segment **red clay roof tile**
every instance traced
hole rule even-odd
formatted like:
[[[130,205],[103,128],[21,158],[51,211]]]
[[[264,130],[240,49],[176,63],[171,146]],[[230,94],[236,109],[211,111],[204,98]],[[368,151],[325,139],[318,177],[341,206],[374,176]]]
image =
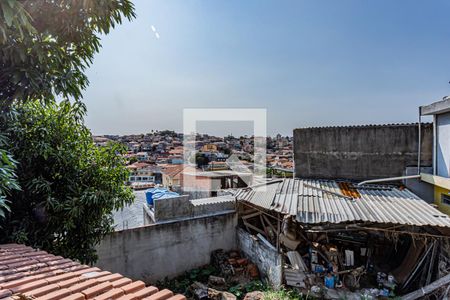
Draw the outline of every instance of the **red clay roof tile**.
[[[103,271],[98,268],[80,264],[71,260],[26,246],[17,244],[2,244],[0,248],[0,300],[19,300],[25,297],[31,297],[35,300],[86,300],[90,299],[101,300],[141,300],[145,298],[151,300],[185,300],[185,296],[179,295],[174,296],[170,290],[163,290],[158,292],[157,288],[152,286],[146,287],[143,281],[133,281],[117,273],[112,274],[107,271]]]
[[[112,282],[120,279],[124,277],[122,275],[118,273],[113,273],[115,274],[112,274],[98,278],[97,281],[99,282],[103,282],[107,281]]]
[[[0,289],[0,299],[8,297],[12,295],[12,292],[11,291],[6,289],[2,289],[1,291]]]
[[[95,285],[82,291],[81,292],[85,295],[87,299],[93,298],[98,295],[103,293],[113,288],[111,283],[107,282],[103,282],[105,283],[97,284]]]
[[[57,290],[48,294],[46,294],[35,299],[36,300],[58,300],[68,296],[71,295],[71,291],[68,289],[60,289],[58,290]]]
[[[74,293],[76,294],[71,294],[71,295],[66,297],[60,300],[85,300],[85,298],[84,294],[80,293]]]
[[[113,287],[117,288],[120,287],[124,286],[132,282],[132,280],[128,278],[124,277],[125,278],[122,278],[118,280],[112,282]]]
[[[109,300],[116,299],[124,295],[124,293],[122,289],[118,288],[114,289],[114,288],[106,292],[95,297],[94,300]]]
[[[134,293],[133,293],[135,297],[139,300],[150,296],[158,292],[158,288],[157,288],[153,286],[148,286],[150,287],[147,287]]]
[[[98,284],[97,280],[91,279],[74,285],[70,287],[67,287],[74,293],[80,292],[94,286]]]
[[[168,299],[173,296],[173,294],[170,290],[166,289],[164,289],[146,298],[143,299],[148,300],[164,300]]]
[[[145,288],[145,283],[141,281],[136,281],[134,282],[129,284],[122,287],[122,289],[126,295],[127,294],[133,293]]]
[[[41,280],[37,280],[20,285],[12,288],[11,287],[11,291],[14,293],[21,293],[33,290],[39,288],[48,284],[48,282],[44,279],[39,279]]]
[[[52,284],[48,285],[23,293],[25,296],[34,297],[39,297],[52,292],[59,289],[59,286],[56,284]]]
[[[60,281],[57,283],[60,288],[67,288],[71,286],[75,285],[85,280],[85,279],[79,276],[72,278],[61,281]]]
[[[178,294],[178,295],[173,296],[168,299],[169,300],[186,300],[186,297],[182,295]]]
[[[127,294],[129,295],[124,295],[117,299],[118,300],[136,300],[136,297],[132,294]]]

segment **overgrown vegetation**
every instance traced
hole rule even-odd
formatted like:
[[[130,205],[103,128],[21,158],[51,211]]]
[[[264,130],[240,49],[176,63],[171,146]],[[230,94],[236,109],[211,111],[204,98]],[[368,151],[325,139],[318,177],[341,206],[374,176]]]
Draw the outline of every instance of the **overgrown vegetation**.
[[[39,100],[49,101],[55,99],[56,96],[78,100],[82,99],[82,92],[87,86],[89,82],[84,72],[87,66],[92,62],[94,55],[100,48],[100,34],[107,34],[116,24],[120,24],[124,18],[130,19],[135,16],[131,0],[91,0],[85,1],[63,0],[54,1],[50,0],[29,1],[9,0],[1,0],[0,5],[0,67],[2,71],[0,75],[0,97],[3,109],[16,101]]]
[[[311,296],[302,294],[295,290],[287,289],[283,288],[279,290],[275,290],[260,280],[253,280],[245,283],[237,283],[227,288],[227,291],[235,295],[240,300],[248,293],[256,291],[261,291],[264,295],[264,300],[299,300],[314,299]],[[208,265],[201,268],[194,269],[189,271],[184,274],[173,279],[167,279],[157,282],[156,285],[161,288],[166,288],[178,293],[183,294],[190,299],[194,299],[188,288],[195,282],[207,283],[210,275],[220,276],[220,271],[210,265]]]
[[[29,101],[17,107],[17,117],[8,124],[8,137],[10,141],[10,151],[20,163],[17,168],[18,181],[23,190],[11,192],[11,211],[4,226],[7,235],[19,241],[88,263],[94,262],[96,258],[94,246],[112,229],[111,212],[132,201],[133,195],[130,189],[123,184],[129,176],[125,166],[125,159],[121,154],[125,152],[124,147],[117,143],[112,143],[105,147],[96,147],[89,130],[84,124],[85,106],[80,102],[63,101],[58,104],[54,102],[42,106],[39,101]]]
[[[161,288],[166,288],[172,290],[173,292],[180,293],[185,295],[189,295],[188,289],[191,284],[197,281],[200,282],[207,282],[210,275],[219,276],[220,272],[214,266],[208,265],[203,267],[191,270],[186,272],[182,275],[172,279],[167,278],[161,281],[158,281],[156,285]]]
[[[306,295],[302,294],[295,290],[293,290],[283,289],[285,288],[278,290],[268,290],[264,292],[264,296],[263,300],[301,300],[314,299],[314,298],[308,295]]]
[[[20,190],[19,186],[17,182],[17,176],[15,172],[17,162],[12,156],[9,152],[1,148],[7,146],[7,140],[6,135],[0,134],[0,222],[5,219],[6,215],[10,210],[9,204],[10,202],[7,198],[13,190]],[[1,222],[0,227],[1,229]]]
[[[96,260],[95,246],[112,228],[111,212],[132,200],[132,192],[124,186],[127,174],[121,154],[124,150],[120,145],[112,143],[100,149],[94,146],[91,134],[84,124],[86,109],[82,101],[82,91],[89,85],[85,71],[100,48],[100,34],[106,34],[125,19],[131,19],[135,16],[131,0],[90,0],[86,1],[60,0],[23,1],[17,0],[1,0],[0,5],[0,126],[0,237],[0,242],[11,241],[21,242],[90,264]]]

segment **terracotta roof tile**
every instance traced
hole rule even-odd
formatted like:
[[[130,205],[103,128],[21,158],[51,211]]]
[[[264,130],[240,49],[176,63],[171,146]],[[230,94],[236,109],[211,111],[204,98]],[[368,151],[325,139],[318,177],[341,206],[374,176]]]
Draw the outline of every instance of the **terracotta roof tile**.
[[[39,297],[52,292],[59,289],[59,286],[56,284],[52,284],[48,285],[23,293],[25,296],[34,297]]]
[[[10,290],[6,290],[2,289],[1,291],[0,289],[0,299],[8,297],[12,295],[12,292]]]
[[[158,288],[157,288],[153,286],[150,286],[143,289],[133,293],[136,298],[137,299],[139,300],[150,296],[158,292]]]
[[[36,300],[58,300],[68,296],[71,295],[71,291],[68,289],[60,289],[47,294],[46,294],[35,299]]]
[[[133,294],[130,294],[122,296],[121,297],[116,300],[135,300],[137,299]]]
[[[168,299],[169,300],[186,300],[186,297],[182,295],[178,294],[178,295],[173,296]]]
[[[119,298],[124,295],[124,293],[122,289],[118,288],[114,288],[110,290],[109,290],[106,292],[95,297],[94,300],[108,300],[115,299]]]
[[[134,282],[129,284],[122,287],[122,291],[123,290],[125,294],[128,294],[136,292],[144,288],[145,288],[145,283],[141,281],[136,281]]]
[[[81,275],[81,277],[92,279],[96,279],[102,277],[111,275],[111,272],[105,271],[95,271],[91,272],[86,272]]]
[[[97,281],[99,282],[103,282],[107,281],[112,282],[120,279],[124,277],[122,275],[118,273],[113,273],[115,274],[112,274],[98,278]]]
[[[124,286],[132,282],[132,280],[128,278],[124,277],[125,278],[122,278],[118,280],[112,282],[113,287],[117,288],[120,287]]]
[[[94,286],[98,284],[97,280],[91,279],[74,285],[70,287],[67,287],[74,293],[80,292]]]
[[[164,289],[146,298],[143,299],[148,300],[164,300],[168,299],[173,296],[173,294],[170,290],[166,289]]]
[[[19,300],[25,297],[31,297],[35,300],[121,300],[140,300],[144,299],[153,300],[186,300],[183,295],[175,295],[169,290],[158,291],[156,287],[150,286],[145,288],[145,283],[141,281],[134,281],[119,274],[101,270],[96,267],[91,267],[57,256],[19,244],[2,244],[0,248],[0,300]]]
[[[107,291],[112,289],[113,288],[111,283],[109,282],[105,282],[100,284],[99,285],[97,281],[96,285],[93,286],[87,289],[82,291],[82,292],[86,297],[87,299],[94,298],[94,297]]]
[[[72,278],[61,281],[60,281],[57,283],[60,288],[67,288],[75,285],[85,280],[85,279],[79,276]]]
[[[79,293],[74,293],[76,294],[71,294],[71,295],[61,299],[62,300],[84,300],[86,299],[84,295],[85,294]]]
[[[80,275],[87,273],[96,272],[102,271],[99,268],[95,267],[91,268],[88,268],[84,269],[74,272],[75,274]]]
[[[17,286],[10,289],[13,293],[21,293],[29,291],[35,289],[39,288],[48,284],[48,282],[44,279],[39,279],[41,280],[37,280],[23,284]]]

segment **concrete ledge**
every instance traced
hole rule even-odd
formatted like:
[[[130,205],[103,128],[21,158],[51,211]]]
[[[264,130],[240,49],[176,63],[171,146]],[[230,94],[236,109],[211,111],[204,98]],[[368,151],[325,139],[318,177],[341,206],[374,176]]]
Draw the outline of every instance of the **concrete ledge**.
[[[429,174],[421,173],[421,180],[423,181],[442,188],[450,190],[450,178],[447,178],[435,175]]]
[[[450,98],[448,96],[444,99],[425,106],[421,106],[420,109],[420,113],[422,116],[427,115],[433,115],[440,114],[448,112],[450,112]]]

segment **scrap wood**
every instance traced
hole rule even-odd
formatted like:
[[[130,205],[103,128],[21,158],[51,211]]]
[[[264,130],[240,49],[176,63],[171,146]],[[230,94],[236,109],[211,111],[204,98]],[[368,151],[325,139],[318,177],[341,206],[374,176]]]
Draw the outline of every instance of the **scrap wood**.
[[[435,281],[428,285],[408,294],[401,297],[401,299],[406,300],[413,300],[422,298],[426,295],[431,293],[438,289],[447,285],[450,283],[450,274],[447,275]]]
[[[245,220],[250,218],[258,216],[262,214],[262,213],[258,211],[256,212],[245,215],[244,214],[241,218]]]

